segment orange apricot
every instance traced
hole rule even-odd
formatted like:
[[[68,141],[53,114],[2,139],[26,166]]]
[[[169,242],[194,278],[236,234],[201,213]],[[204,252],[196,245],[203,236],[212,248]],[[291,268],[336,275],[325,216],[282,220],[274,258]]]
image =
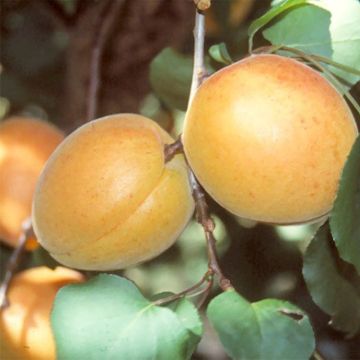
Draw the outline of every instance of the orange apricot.
[[[30,217],[32,199],[36,182],[47,159],[64,137],[63,133],[54,126],[44,121],[32,118],[18,117],[13,117],[0,123],[0,239],[9,245],[16,247],[21,230],[21,226],[24,220]]]
[[[44,267],[38,267],[23,271],[15,276],[12,281],[8,292],[9,306],[1,311],[0,316],[0,339],[1,359],[6,360],[51,360],[56,358],[55,351],[55,344],[50,323],[50,313],[57,291],[62,287],[70,283],[76,283],[84,280],[83,276],[78,272],[65,268],[59,267],[54,270]]]
[[[292,59],[275,55],[253,55],[222,69],[205,80],[198,90],[187,113],[183,136],[184,150],[191,167],[202,185],[211,196],[226,209],[240,217],[262,222],[284,224],[307,222],[323,216],[331,210],[343,166],[358,133],[352,113],[340,93],[320,74],[306,65]]]
[[[71,267],[88,270],[106,270],[123,268],[155,257],[172,245],[187,223],[193,212],[194,206],[189,183],[187,166],[182,155],[178,155],[166,163],[164,157],[164,145],[173,142],[172,138],[154,122],[140,115],[128,114],[118,114],[95,120],[82,126],[69,136],[51,156],[38,182],[33,203],[33,227],[39,241],[57,261]]]

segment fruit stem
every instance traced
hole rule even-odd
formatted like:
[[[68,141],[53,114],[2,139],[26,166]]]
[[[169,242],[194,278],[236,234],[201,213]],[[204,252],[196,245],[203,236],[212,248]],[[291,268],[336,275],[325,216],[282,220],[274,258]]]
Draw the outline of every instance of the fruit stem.
[[[8,261],[6,268],[4,279],[0,287],[0,310],[8,306],[9,306],[9,302],[7,296],[8,289],[21,260],[22,256],[25,251],[25,248],[27,240],[32,234],[32,230],[31,219],[29,218],[24,221],[22,225],[22,230],[18,242],[18,246],[15,248]]]
[[[164,150],[165,163],[169,162],[174,156],[178,154],[183,152],[183,146],[181,140],[181,134],[176,141],[174,143],[168,144],[165,145]]]

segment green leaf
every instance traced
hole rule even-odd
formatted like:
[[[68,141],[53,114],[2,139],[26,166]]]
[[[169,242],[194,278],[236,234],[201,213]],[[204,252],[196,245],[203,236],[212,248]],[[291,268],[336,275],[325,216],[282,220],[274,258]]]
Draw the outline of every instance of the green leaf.
[[[275,23],[263,32],[264,37],[274,45],[285,45],[291,47],[297,48],[305,52],[330,58],[332,61],[360,70],[360,2],[357,0],[346,0],[342,1],[332,0],[321,0],[316,3],[308,2],[316,6],[307,5],[295,7],[285,13],[281,17],[277,18]],[[350,86],[360,80],[359,74],[350,73],[343,69],[337,67],[329,66],[330,70],[345,81]]]
[[[331,323],[334,328],[349,333],[350,336],[358,332],[360,328],[360,296],[354,285],[345,278],[345,274],[349,272],[348,265],[340,261],[337,256],[335,249],[331,249],[331,243],[328,225],[326,224],[320,228],[308,247],[304,256],[303,275],[308,288],[315,303],[324,311],[332,317]]]
[[[233,359],[309,359],[315,348],[314,335],[309,321],[305,313],[295,306],[285,301],[268,299],[253,303],[249,302],[234,291],[227,291],[213,299],[210,303],[207,312],[209,319],[217,332],[226,351]]]
[[[284,45],[302,50],[304,52],[311,54],[316,54],[331,58],[332,53],[331,42],[331,37],[329,28],[331,15],[328,11],[316,6],[308,5],[303,5],[291,9],[281,16],[274,24],[263,31],[263,36],[274,45]]]
[[[195,350],[202,336],[203,330],[203,326],[197,310],[194,305],[190,301],[185,298],[180,299],[167,305],[168,308],[175,312],[184,327],[189,331],[190,337],[188,344],[187,358],[190,358],[191,355]]]
[[[330,226],[332,234],[341,258],[355,266],[360,275],[360,136],[358,136],[345,165],[341,178],[339,188],[330,219]]]
[[[218,62],[227,65],[234,63],[229,53],[225,43],[219,43],[221,44],[212,45],[209,50],[209,53],[212,58]]]
[[[169,108],[176,108],[185,111],[186,109],[191,86],[193,62],[192,58],[183,55],[170,48],[164,48],[153,60],[150,66],[150,82],[155,93]]]
[[[332,60],[337,62],[354,68],[360,71],[360,2],[357,0],[343,0],[340,2],[336,0],[322,0],[321,2],[331,13],[331,22],[330,26],[331,40],[331,46],[333,50]],[[337,75],[346,80],[351,84],[354,84],[360,80],[360,76],[349,73],[336,68],[330,67],[331,70]]]
[[[248,31],[249,39],[249,52],[253,51],[252,50],[253,44],[253,39],[258,30],[265,26],[267,24],[273,19],[284,12],[291,8],[299,5],[315,3],[311,0],[285,0],[285,1],[278,3],[262,16],[259,18],[253,21],[249,27]]]
[[[198,325],[199,319],[195,309],[190,309],[191,305],[184,304],[175,312],[167,308],[156,306],[145,298],[131,281],[114,275],[108,275],[102,274],[85,283],[65,286],[58,292],[51,317],[52,326],[55,337],[58,359],[160,359],[187,359],[195,347],[194,330]]]

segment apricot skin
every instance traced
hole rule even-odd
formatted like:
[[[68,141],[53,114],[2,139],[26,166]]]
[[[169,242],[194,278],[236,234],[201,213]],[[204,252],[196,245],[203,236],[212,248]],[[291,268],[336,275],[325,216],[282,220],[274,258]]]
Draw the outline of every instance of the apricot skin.
[[[32,200],[36,182],[47,159],[57,146],[64,139],[64,134],[54,126],[44,121],[32,118],[18,117],[13,117],[0,123],[0,239],[9,245],[15,247],[17,244],[21,229],[22,222],[30,216]]]
[[[55,345],[50,324],[50,312],[57,292],[61,287],[71,283],[80,282],[84,280],[82,275],[75,271],[65,268],[59,267],[54,270],[44,267],[37,267],[22,272],[16,275],[11,283],[8,294],[10,306],[1,311],[0,316],[0,339],[1,359],[6,360],[12,360],[16,359],[27,360],[55,360]]]
[[[219,71],[207,79],[198,90],[186,116],[183,137],[185,154],[195,174],[208,193],[227,210],[241,217],[262,222],[284,224],[307,222],[327,214],[331,209],[344,163],[358,132],[351,112],[340,94],[325,79],[312,69],[294,60],[276,55],[257,55],[246,58]]]
[[[38,182],[33,204],[33,227],[40,243],[56,260],[70,267],[88,270],[101,270],[120,269],[153,258],[172,245],[187,223],[193,212],[194,206],[188,179],[188,170],[183,156],[178,155],[169,162],[164,163],[164,144],[173,142],[172,138],[154,122],[139,115],[129,114],[121,114],[106,117],[91,122],[83,126],[69,136],[50,158]]]

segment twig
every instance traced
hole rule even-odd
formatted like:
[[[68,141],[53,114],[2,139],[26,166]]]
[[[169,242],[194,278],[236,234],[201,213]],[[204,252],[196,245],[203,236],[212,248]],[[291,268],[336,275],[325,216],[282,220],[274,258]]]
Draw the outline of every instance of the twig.
[[[203,294],[198,304],[198,309],[204,304],[211,291],[214,279],[214,275],[218,276],[220,288],[224,291],[232,289],[231,283],[223,274],[219,264],[216,248],[216,240],[213,233],[215,225],[209,214],[208,207],[204,193],[190,167],[189,172],[189,178],[196,209],[196,219],[203,227],[207,244],[208,256],[208,269],[200,281],[191,287],[180,292],[158,300],[154,302],[155,306],[174,301],[184,296],[196,296]],[[194,64],[191,88],[188,104],[189,108],[197,90],[206,75],[206,71],[204,61],[205,17],[198,9],[196,11],[194,33]],[[165,161],[169,161],[176,154],[182,151],[182,144],[180,136],[176,142],[165,146]],[[206,288],[197,291],[205,282],[207,282]]]
[[[204,274],[204,275],[197,283],[190,287],[176,294],[171,295],[160,299],[153,302],[154,305],[160,305],[164,304],[169,303],[185,296],[186,295],[193,293],[195,291],[203,284],[207,281],[212,281],[211,277],[213,276],[208,272]]]
[[[204,50],[205,28],[205,17],[200,11],[196,10],[195,22],[194,33],[194,60],[192,80],[190,94],[188,104],[188,109],[191,103],[198,88],[206,75],[206,70],[204,62]]]
[[[7,307],[9,304],[7,297],[7,292],[13,277],[19,265],[22,256],[25,250],[26,242],[32,232],[31,218],[29,218],[23,222],[22,231],[19,238],[18,245],[13,252],[7,264],[5,276],[0,288],[0,309]]]
[[[100,84],[100,65],[106,42],[110,33],[110,30],[117,16],[119,10],[123,2],[122,0],[108,0],[98,17],[98,23],[96,27],[98,30],[95,35],[91,54],[89,86],[87,100],[87,104],[86,121],[90,121],[94,119],[97,113],[98,95]]]
[[[213,277],[214,276],[210,277],[206,287],[204,290],[203,295],[200,299],[197,304],[197,309],[200,310],[203,306],[208,297],[209,296],[212,289],[213,283]]]
[[[213,233],[215,227],[214,223],[209,214],[208,207],[204,193],[201,187],[192,171],[190,171],[190,182],[195,203],[197,220],[203,227],[207,243],[209,263],[208,261],[209,270],[219,277],[219,284],[223,291],[233,288],[230,281],[225,277],[219,265],[216,247],[216,240]],[[204,50],[205,28],[205,17],[198,9],[196,12],[194,34],[194,63],[193,76],[188,106],[189,108],[197,90],[203,80],[206,73],[204,62]]]
[[[205,235],[207,243],[208,255],[208,266],[211,271],[219,277],[219,284],[221,288],[225,291],[231,289],[232,287],[231,283],[223,274],[219,264],[216,247],[216,240],[213,233],[215,225],[209,214],[208,207],[206,200],[205,195],[200,185],[196,179],[193,173],[191,171],[190,176],[190,182],[192,189],[193,197],[195,201],[197,221],[202,225]]]

